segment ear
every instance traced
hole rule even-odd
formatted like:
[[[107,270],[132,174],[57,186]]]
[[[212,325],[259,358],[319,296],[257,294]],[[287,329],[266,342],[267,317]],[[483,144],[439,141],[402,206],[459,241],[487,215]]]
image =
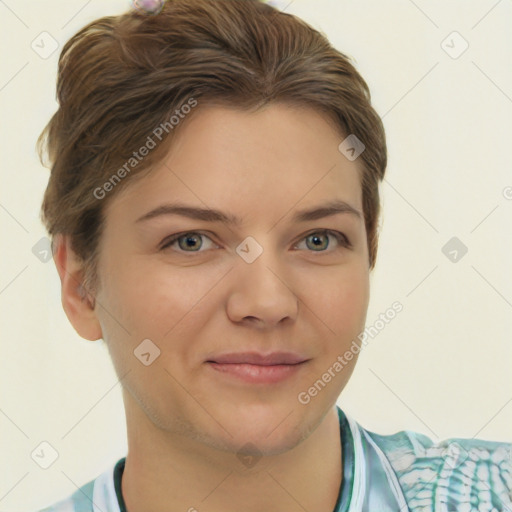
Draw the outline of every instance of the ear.
[[[59,234],[54,237],[54,248],[53,257],[61,282],[61,296],[63,308],[70,322],[78,334],[83,338],[92,341],[102,338],[102,330],[96,314],[95,300],[90,298],[83,287],[84,274],[83,269],[83,264],[76,255],[71,248],[69,236]]]

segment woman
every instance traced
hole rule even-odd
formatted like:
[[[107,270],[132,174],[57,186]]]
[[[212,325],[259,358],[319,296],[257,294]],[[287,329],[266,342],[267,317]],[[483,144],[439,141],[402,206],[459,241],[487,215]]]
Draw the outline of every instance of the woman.
[[[422,434],[406,431],[385,437],[365,430],[335,404],[352,373],[364,338],[370,272],[376,263],[379,183],[384,177],[387,156],[383,124],[371,104],[367,85],[348,59],[310,26],[259,1],[172,0],[150,11],[139,6],[124,15],[96,20],[75,35],[62,50],[58,83],[59,109],[39,140],[50,156],[51,175],[43,204],[43,220],[54,242],[54,257],[61,280],[63,307],[75,330],[86,340],[104,339],[123,387],[129,454],[94,480],[45,511],[260,511],[436,511],[504,510],[512,508],[510,444],[472,439],[451,439],[436,444]]]

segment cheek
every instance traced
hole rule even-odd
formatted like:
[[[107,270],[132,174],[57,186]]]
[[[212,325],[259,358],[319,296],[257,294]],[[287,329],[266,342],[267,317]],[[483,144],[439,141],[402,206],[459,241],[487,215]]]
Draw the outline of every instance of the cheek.
[[[171,331],[170,336],[180,329],[181,325],[190,322],[189,318],[197,315],[197,311],[202,310],[208,302],[206,299],[209,292],[225,272],[200,266],[180,267],[167,265],[157,261],[148,262],[146,258],[141,257],[120,265],[111,272],[109,282],[109,302],[119,317],[119,321],[125,322],[133,336],[153,338],[160,340]]]
[[[307,291],[304,297],[304,303],[316,316],[319,322],[324,324],[330,334],[338,340],[363,329],[369,300],[369,276],[367,268],[350,265],[344,268],[334,269],[325,269],[325,275],[316,275],[302,284],[302,289]]]
[[[364,326],[369,300],[369,277],[366,269],[362,269],[360,273],[355,272],[347,282],[345,290],[342,292],[342,296],[340,300],[342,307],[344,321],[355,326],[361,330]]]
[[[133,263],[125,261],[110,269],[100,301],[102,306],[99,311],[104,337],[118,375],[130,374],[126,382],[133,394],[147,404],[151,404],[163,389],[174,389],[173,393],[180,394],[179,386],[174,387],[173,381],[163,369],[172,367],[172,374],[181,381],[185,380],[188,373],[193,370],[194,352],[190,350],[190,340],[204,329],[204,325],[212,315],[212,303],[206,300],[208,292],[219,279],[218,272],[202,272],[199,267],[177,268],[155,262],[148,264],[142,261],[137,262],[135,257]],[[136,356],[143,351],[158,355],[150,366],[144,366]],[[151,340],[152,344],[141,345],[145,339]]]

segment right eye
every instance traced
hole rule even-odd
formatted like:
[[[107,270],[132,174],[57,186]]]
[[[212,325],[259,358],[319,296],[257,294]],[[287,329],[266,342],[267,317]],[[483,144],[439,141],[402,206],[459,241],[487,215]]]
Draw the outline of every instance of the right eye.
[[[206,235],[202,233],[193,231],[189,232],[179,233],[171,236],[171,237],[164,240],[160,250],[167,250],[177,243],[178,248],[175,252],[188,253],[205,252],[200,250],[204,245],[201,239],[205,238],[212,243],[214,242]]]

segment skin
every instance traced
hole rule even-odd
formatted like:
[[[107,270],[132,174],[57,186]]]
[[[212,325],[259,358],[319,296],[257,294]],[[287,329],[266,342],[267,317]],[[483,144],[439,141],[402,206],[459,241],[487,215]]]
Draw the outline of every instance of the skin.
[[[130,512],[182,510],[267,512],[290,511],[331,512],[336,504],[342,476],[339,422],[334,404],[354,370],[357,355],[305,406],[296,398],[324,374],[364,328],[369,296],[368,250],[363,216],[359,161],[349,161],[337,148],[344,137],[325,116],[312,109],[273,104],[255,112],[220,106],[201,106],[179,127],[166,158],[143,179],[135,181],[115,195],[106,208],[105,230],[100,241],[99,266],[100,287],[94,307],[78,295],[77,284],[83,277],[81,265],[71,251],[67,237],[58,237],[55,260],[62,283],[62,303],[68,317],[80,336],[90,340],[104,338],[123,386],[129,448],[121,488]],[[274,384],[247,384],[213,370],[205,361],[217,353],[249,351],[270,352],[279,350],[298,352],[309,359],[290,379]],[[137,219],[158,206],[178,200],[194,206],[213,208],[238,216],[244,221],[238,226],[165,214],[139,223]],[[344,213],[306,222],[291,221],[295,211],[320,206],[336,198],[347,202],[362,215]],[[133,353],[143,339],[149,339],[160,348],[160,356],[146,367]],[[250,265],[237,254],[236,247],[250,235],[264,250]],[[189,250],[183,240],[161,250],[162,242],[171,235],[193,231],[202,234]],[[325,228],[344,233],[351,244],[348,248],[334,238],[317,232]],[[251,468],[240,459],[239,454],[262,456]],[[312,241],[312,234],[320,236],[317,247]]]

